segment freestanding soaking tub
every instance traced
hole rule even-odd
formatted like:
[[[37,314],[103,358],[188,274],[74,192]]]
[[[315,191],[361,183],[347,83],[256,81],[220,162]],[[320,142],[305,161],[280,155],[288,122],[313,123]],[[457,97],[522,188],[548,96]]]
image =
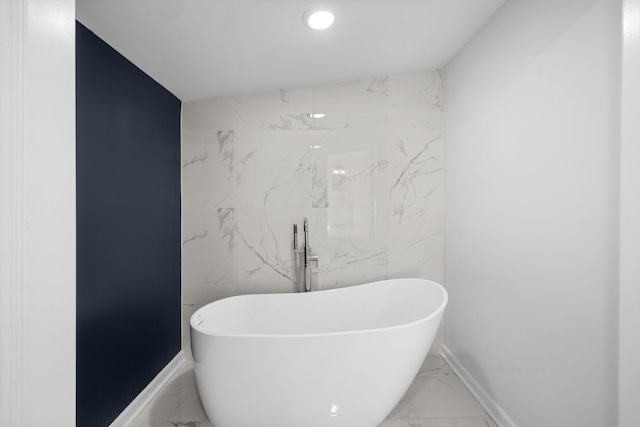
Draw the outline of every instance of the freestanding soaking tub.
[[[307,293],[250,295],[231,297],[208,304],[195,312],[191,318],[191,339],[196,383],[205,412],[215,427],[377,427],[401,399],[417,373],[435,337],[448,299],[446,291],[437,283],[420,279],[394,279],[340,289]]]

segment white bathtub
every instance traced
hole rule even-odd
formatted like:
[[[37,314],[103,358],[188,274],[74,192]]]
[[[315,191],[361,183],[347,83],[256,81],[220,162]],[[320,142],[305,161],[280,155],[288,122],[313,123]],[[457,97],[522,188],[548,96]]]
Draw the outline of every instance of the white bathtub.
[[[194,313],[191,319],[191,339],[196,383],[205,412],[215,427],[377,427],[400,400],[417,373],[432,343],[439,326],[448,298],[445,289],[435,282],[418,279],[394,279],[340,289],[307,293],[250,295],[232,297],[208,304]]]

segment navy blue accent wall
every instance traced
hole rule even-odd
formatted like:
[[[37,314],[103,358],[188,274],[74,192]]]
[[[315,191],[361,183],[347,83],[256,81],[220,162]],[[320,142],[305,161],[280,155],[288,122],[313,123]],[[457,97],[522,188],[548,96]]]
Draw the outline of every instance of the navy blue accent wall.
[[[76,23],[77,123],[77,425],[81,427],[108,426],[180,350],[181,211],[180,206],[180,100],[123,57],[82,25]]]

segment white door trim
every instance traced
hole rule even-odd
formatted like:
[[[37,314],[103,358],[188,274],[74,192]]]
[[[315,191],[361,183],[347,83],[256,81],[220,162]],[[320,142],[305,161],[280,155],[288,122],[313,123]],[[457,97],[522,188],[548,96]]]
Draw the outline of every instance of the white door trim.
[[[23,182],[23,161],[22,157],[23,135],[23,71],[24,21],[26,3],[17,1],[5,1],[0,4],[0,27],[2,44],[0,44],[0,131],[0,326],[0,398],[0,425],[9,425],[22,426],[22,305],[23,273],[24,269],[22,248],[24,243],[22,228],[23,220],[22,202]]]
[[[618,383],[619,427],[631,427],[636,426],[640,417],[640,406],[637,401],[640,394],[640,338],[637,331],[640,322],[640,166],[640,104],[640,0],[623,0],[623,39],[622,62],[620,176],[620,246],[619,331],[619,366]]]
[[[39,425],[62,426],[75,425],[75,4],[74,0],[3,0],[0,4],[0,347],[0,425],[23,427]]]

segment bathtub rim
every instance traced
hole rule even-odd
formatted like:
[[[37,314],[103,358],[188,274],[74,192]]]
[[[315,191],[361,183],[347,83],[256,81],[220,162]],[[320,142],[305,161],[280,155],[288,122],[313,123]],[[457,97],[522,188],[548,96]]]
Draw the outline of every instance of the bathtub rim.
[[[230,298],[235,298],[252,297],[266,295],[280,295],[276,293],[236,295],[224,298],[206,304],[194,312],[189,320],[190,330],[192,330],[208,336],[225,338],[292,338],[321,337],[364,334],[388,331],[412,327],[428,321],[443,314],[448,302],[448,293],[442,284],[431,280],[418,278],[395,278],[366,283],[357,285],[318,291],[312,293],[324,292],[340,292],[357,287],[371,285],[378,283],[395,281],[400,280],[416,280],[429,283],[437,286],[442,293],[443,299],[436,309],[432,311],[426,316],[418,319],[414,321],[392,326],[344,331],[334,332],[309,333],[303,334],[298,333],[284,334],[242,334],[210,333],[203,330],[199,326],[195,324],[194,320],[197,314],[209,306]],[[295,293],[279,293],[282,295],[295,295]]]

